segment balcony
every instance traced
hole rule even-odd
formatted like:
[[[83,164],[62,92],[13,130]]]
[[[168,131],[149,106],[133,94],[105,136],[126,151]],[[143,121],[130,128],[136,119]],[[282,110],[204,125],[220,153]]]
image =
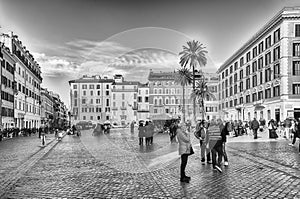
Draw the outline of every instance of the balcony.
[[[125,107],[120,107],[121,110],[127,110],[127,108]]]

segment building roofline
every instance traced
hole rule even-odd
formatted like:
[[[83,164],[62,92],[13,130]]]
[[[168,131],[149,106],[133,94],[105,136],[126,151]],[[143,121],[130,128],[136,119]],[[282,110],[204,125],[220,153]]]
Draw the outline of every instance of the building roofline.
[[[299,10],[300,12],[300,7],[285,7],[282,9],[274,16],[261,28],[247,41],[236,51],[235,51],[233,55],[228,58],[219,68],[216,73],[218,74],[219,73],[225,69],[227,65],[237,58],[239,56],[245,52],[248,48],[250,46],[262,37],[266,31],[267,31],[274,27],[275,25],[281,21],[283,17],[284,11]]]

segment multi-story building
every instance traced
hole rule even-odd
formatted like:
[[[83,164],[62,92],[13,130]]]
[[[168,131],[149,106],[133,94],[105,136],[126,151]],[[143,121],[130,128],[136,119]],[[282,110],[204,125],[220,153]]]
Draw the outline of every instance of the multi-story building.
[[[124,79],[122,75],[115,75],[114,78],[114,82],[112,86],[112,118],[111,118],[113,122],[119,123],[122,125],[126,125],[132,122],[137,120],[137,97],[139,82],[131,81],[124,81]]]
[[[52,92],[50,92],[46,89],[45,88],[41,88],[41,122],[42,124],[46,124],[47,126],[52,127],[51,124],[53,123],[54,115],[54,100],[52,96]]]
[[[218,70],[220,80],[219,85],[220,109],[223,109],[224,119],[234,119],[249,120],[254,118],[270,120],[270,119],[283,120],[288,117],[300,117],[300,21],[300,7],[284,8],[264,26],[247,42],[222,65]]]
[[[41,71],[39,64],[35,61],[32,55],[26,48],[18,38],[18,36],[11,33],[5,40],[5,44],[11,51],[16,62],[15,67],[15,83],[18,92],[15,95],[15,107],[14,105],[15,126],[21,128],[30,128],[39,127],[41,119],[40,116],[40,106],[41,102],[40,91],[40,86],[42,82]]]
[[[137,105],[138,106],[137,113],[137,121],[144,120],[144,121],[149,120],[150,120],[149,102],[149,87],[148,83],[144,84],[140,84],[138,87]]]
[[[2,44],[0,42],[0,56],[1,66],[0,70],[1,76],[1,87],[0,85],[1,99],[0,103],[1,111],[1,118],[0,122],[1,128],[9,128],[14,127],[14,93],[15,89],[14,76],[15,60],[9,49]]]
[[[94,76],[90,77],[86,76],[82,76],[84,77],[78,79],[69,81],[70,88],[71,110],[71,114],[72,124],[81,121],[93,121],[104,122],[111,119],[111,87],[114,80],[106,77],[102,78],[99,76]]]
[[[172,118],[182,117],[183,105],[183,87],[175,82],[175,72],[154,72],[151,70],[148,77],[149,83],[149,103],[151,119],[156,119],[156,115],[158,118],[162,115],[169,116],[167,117]],[[215,119],[219,118],[218,100],[217,91],[218,78],[216,74],[210,73],[204,73],[205,80],[208,85],[208,89],[215,95],[215,99],[205,99],[205,112],[206,119]],[[193,120],[193,101],[191,98],[192,89],[192,85],[188,85],[185,89],[185,113],[186,119]],[[198,104],[196,106],[196,117],[201,117],[201,111]],[[194,75],[196,76],[196,81],[202,76],[198,72]]]

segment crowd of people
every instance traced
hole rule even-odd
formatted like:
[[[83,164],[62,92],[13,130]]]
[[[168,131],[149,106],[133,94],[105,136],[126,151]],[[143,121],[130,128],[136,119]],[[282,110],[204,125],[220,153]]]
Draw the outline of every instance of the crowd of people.
[[[141,122],[143,121],[139,122],[138,133],[139,141],[139,145],[143,145],[144,143],[144,139],[145,137],[145,142],[146,146],[154,144],[153,143],[154,127],[153,123],[151,121]]]
[[[245,124],[229,121],[223,121],[219,119],[215,122],[211,123],[205,120],[198,120],[195,128],[194,135],[199,141],[200,145],[201,164],[212,164],[212,169],[222,173],[221,165],[224,158],[224,165],[225,167],[229,165],[228,158],[226,152],[226,147],[227,137],[232,131],[234,136],[238,136],[252,132],[254,139],[257,139],[258,131],[262,131],[263,129],[267,128],[270,138],[277,138],[278,127],[282,132],[282,136],[287,139],[292,139],[292,143],[288,145],[294,146],[297,138],[300,138],[300,124],[298,119],[287,119],[281,124],[274,121],[276,120],[271,120],[267,123],[254,119],[250,122]],[[180,182],[189,182],[191,178],[185,175],[185,168],[187,164],[188,157],[194,153],[190,137],[190,123],[182,123],[178,119],[172,127],[172,131],[175,131],[179,145],[179,155],[181,156],[180,177]],[[299,143],[299,155],[300,153],[300,141]]]

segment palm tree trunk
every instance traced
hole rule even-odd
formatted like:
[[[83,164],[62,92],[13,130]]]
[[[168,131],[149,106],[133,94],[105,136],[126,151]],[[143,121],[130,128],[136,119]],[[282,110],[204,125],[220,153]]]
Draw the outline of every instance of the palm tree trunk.
[[[202,118],[204,121],[205,117],[205,109],[204,104],[204,100],[203,97],[201,101],[202,111]]]
[[[183,113],[183,122],[185,122],[185,86],[183,86],[183,105],[182,109]]]
[[[195,124],[196,122],[196,101],[194,97],[193,99],[193,118]],[[193,93],[195,90],[195,72],[194,63],[193,66]]]

